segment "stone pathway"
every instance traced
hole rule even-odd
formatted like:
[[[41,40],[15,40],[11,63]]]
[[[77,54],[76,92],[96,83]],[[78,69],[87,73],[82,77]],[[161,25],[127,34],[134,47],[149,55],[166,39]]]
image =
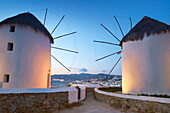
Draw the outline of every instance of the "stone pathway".
[[[108,104],[101,102],[95,100],[92,94],[90,94],[86,97],[88,98],[83,102],[81,103],[84,104],[76,107],[75,107],[68,109],[62,110],[58,113],[124,113],[122,112],[121,112],[115,109]]]

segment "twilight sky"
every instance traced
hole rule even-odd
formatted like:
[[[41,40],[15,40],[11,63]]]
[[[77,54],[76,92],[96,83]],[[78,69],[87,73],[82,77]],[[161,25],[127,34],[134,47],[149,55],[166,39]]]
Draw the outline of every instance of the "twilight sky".
[[[98,43],[94,43],[93,40],[99,40],[106,41],[114,43],[118,43],[105,29],[100,26],[100,24],[103,24],[111,31],[121,40],[122,36],[119,29],[113,16],[115,15],[120,23],[125,35],[130,29],[129,17],[133,18],[132,19],[133,26],[144,16],[148,16],[166,23],[170,24],[170,0],[1,0],[0,15],[0,22],[6,18],[16,15],[20,13],[28,12],[33,13],[42,23],[44,18],[45,10],[47,8],[49,9],[47,15],[46,28],[51,32],[55,26],[59,21],[63,15],[66,15],[64,19],[56,30],[53,34],[53,37],[72,32],[77,30],[76,34],[65,37],[55,40],[55,42],[52,46],[74,50],[80,52],[77,55],[73,53],[52,49],[52,54],[59,60],[67,67],[71,69],[71,73],[80,73],[84,72],[91,73],[108,73],[121,55],[112,56],[97,62],[94,60],[96,59],[120,50],[120,47]],[[68,73],[68,71],[59,64],[52,58],[52,74],[57,73]],[[110,74],[121,74],[121,63],[120,61],[115,70]]]

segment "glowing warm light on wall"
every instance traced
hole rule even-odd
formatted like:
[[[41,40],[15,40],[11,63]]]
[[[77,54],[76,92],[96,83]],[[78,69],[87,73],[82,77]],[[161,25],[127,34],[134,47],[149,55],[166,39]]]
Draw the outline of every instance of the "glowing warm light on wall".
[[[131,88],[130,86],[130,82],[126,82],[129,81],[128,78],[123,77],[122,82],[122,92],[126,94],[130,92]]]
[[[144,37],[144,40],[140,41],[130,41],[126,43],[123,44],[122,61],[122,87],[123,93],[134,94],[160,94],[164,95],[166,94],[170,95],[170,84],[169,80],[170,76],[170,69],[169,71],[170,63],[170,59],[169,61],[170,53],[166,51],[170,51],[169,41],[170,43],[170,33],[166,33],[166,34],[155,35],[151,35],[148,37]],[[159,45],[159,48],[156,46]]]

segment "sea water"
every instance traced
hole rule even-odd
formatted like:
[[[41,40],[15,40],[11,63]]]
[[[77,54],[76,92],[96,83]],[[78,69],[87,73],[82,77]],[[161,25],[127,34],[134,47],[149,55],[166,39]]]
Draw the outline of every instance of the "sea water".
[[[69,87],[67,85],[71,84],[70,83],[70,81],[52,81],[51,86],[54,87]]]

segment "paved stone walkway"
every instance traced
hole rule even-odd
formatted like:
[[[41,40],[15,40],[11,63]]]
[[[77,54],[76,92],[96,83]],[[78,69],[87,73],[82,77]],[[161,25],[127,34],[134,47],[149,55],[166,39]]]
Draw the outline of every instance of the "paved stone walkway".
[[[90,94],[86,97],[88,98],[83,102],[81,103],[84,104],[76,107],[74,107],[69,109],[61,110],[60,113],[124,113],[122,112],[121,112],[115,109],[108,104],[101,102],[95,100],[92,94]]]

